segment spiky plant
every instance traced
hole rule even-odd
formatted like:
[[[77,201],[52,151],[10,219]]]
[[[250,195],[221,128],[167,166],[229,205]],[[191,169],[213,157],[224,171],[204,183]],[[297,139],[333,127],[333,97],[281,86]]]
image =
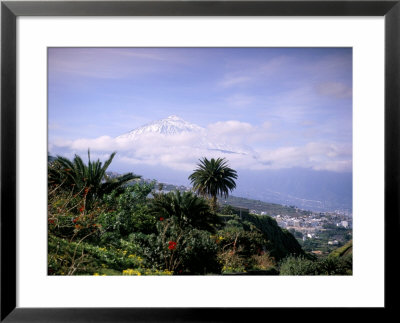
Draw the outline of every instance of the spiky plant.
[[[197,169],[188,177],[195,191],[202,195],[211,197],[211,207],[214,212],[217,208],[217,195],[226,197],[229,195],[229,192],[236,188],[235,178],[237,180],[237,172],[229,167],[225,158],[221,158],[208,160],[207,158],[200,159]]]
[[[140,178],[140,176],[129,173],[113,179],[107,177],[106,172],[112,161],[116,153],[114,151],[107,160],[103,164],[99,159],[95,161],[91,161],[90,152],[88,149],[88,164],[86,165],[80,156],[76,155],[73,160],[58,155],[57,158],[49,163],[48,171],[49,179],[49,185],[58,185],[75,193],[83,192],[85,195],[88,202],[111,192],[116,189],[118,189],[129,181]]]
[[[203,199],[190,192],[173,191],[166,194],[162,193],[155,193],[150,205],[150,212],[158,218],[175,220],[183,228],[187,228],[188,225],[198,229],[214,231],[213,225],[219,221],[214,214],[210,212],[210,208],[207,202]]]

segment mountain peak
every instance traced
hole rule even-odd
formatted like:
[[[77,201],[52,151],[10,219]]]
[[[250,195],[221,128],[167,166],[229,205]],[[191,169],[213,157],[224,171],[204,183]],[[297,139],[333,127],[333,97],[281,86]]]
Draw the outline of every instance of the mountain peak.
[[[141,127],[135,129],[116,138],[123,139],[128,139],[133,140],[138,138],[138,135],[147,134],[151,134],[174,135],[179,134],[185,132],[198,132],[203,130],[203,128],[197,125],[190,123],[175,115],[170,115],[169,117],[149,123]]]

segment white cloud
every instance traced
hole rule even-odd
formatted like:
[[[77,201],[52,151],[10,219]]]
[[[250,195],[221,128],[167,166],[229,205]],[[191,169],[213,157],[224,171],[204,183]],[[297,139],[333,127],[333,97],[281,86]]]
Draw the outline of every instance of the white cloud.
[[[135,165],[166,166],[176,170],[192,171],[199,159],[203,157],[211,158],[224,157],[228,160],[230,165],[236,169],[251,169],[256,170],[298,167],[312,168],[316,170],[351,171],[352,163],[352,146],[327,142],[311,142],[305,145],[291,146],[285,146],[273,149],[269,147],[267,143],[269,123],[256,127],[248,123],[232,120],[210,124],[204,132],[192,133],[184,133],[166,136],[157,133],[142,135],[140,139],[131,141],[105,136],[93,139],[84,138],[72,141],[55,141],[48,144],[53,149],[61,148],[84,154],[90,149],[93,154],[106,155],[113,151],[118,151],[117,158],[125,163]],[[254,149],[252,143],[267,142],[260,148]]]
[[[275,169],[282,168],[299,167],[312,168],[316,170],[328,170],[342,172],[351,171],[352,167],[352,150],[350,145],[341,145],[323,142],[313,142],[302,146],[284,147],[273,150],[266,150],[261,153],[259,158],[262,163],[266,163],[271,168]]]

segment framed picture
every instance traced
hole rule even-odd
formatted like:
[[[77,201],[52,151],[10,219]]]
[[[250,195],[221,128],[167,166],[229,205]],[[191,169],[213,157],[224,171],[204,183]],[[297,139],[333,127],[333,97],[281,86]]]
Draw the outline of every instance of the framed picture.
[[[249,315],[265,315],[289,310],[294,319],[300,308],[341,309],[379,309],[370,315],[387,314],[395,305],[390,293],[398,285],[393,258],[398,230],[398,191],[399,26],[400,4],[396,1],[147,1],[41,2],[6,1],[2,3],[1,204],[1,321],[25,321],[238,321]],[[216,189],[201,182],[202,170],[217,162],[228,175],[226,183]],[[76,167],[103,172],[97,182],[72,175]],[[202,207],[201,216],[193,216],[201,207],[186,212],[168,212],[170,205],[181,209],[185,198]],[[330,254],[337,249],[345,255],[340,261]]]

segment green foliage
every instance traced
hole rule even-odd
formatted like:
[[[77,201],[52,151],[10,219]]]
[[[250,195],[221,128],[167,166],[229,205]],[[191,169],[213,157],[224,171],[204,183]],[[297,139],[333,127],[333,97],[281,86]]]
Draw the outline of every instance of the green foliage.
[[[318,267],[320,276],[321,275],[351,275],[352,273],[352,255],[346,255],[348,256],[338,257],[327,257],[319,261],[319,267]]]
[[[186,234],[182,242],[182,247],[178,251],[182,261],[181,266],[180,266],[183,273],[192,274],[208,274],[212,273],[217,274],[221,272],[221,269],[217,259],[217,245],[207,232],[197,229],[193,229]]]
[[[165,219],[157,224],[157,233],[149,235],[139,234],[131,234],[130,241],[139,246],[143,256],[156,268],[160,270],[166,270],[181,274],[195,274],[220,273],[220,267],[217,258],[217,246],[214,240],[210,236],[209,232],[191,227],[183,228],[177,221],[177,217],[171,217]]]
[[[293,235],[288,231],[279,227],[276,220],[266,215],[256,215],[250,214],[248,215],[243,215],[243,220],[250,222],[262,232],[266,240],[270,241],[271,248],[269,251],[271,256],[279,260],[291,254],[296,255],[304,255],[304,251],[302,249],[300,245]]]
[[[265,275],[278,274],[278,269],[281,275],[350,275],[352,271],[352,243],[333,251],[328,257],[317,260],[306,255],[291,232],[281,229],[272,217],[255,215],[227,206],[223,207],[218,215],[211,209],[208,201],[192,192],[173,191],[167,194],[154,191],[155,183],[136,183],[132,185],[124,185],[125,181],[113,181],[106,178],[105,171],[114,157],[113,153],[105,164],[90,161],[86,166],[78,156],[72,161],[58,157],[49,161],[48,218],[48,274],[53,275],[160,275],[261,274]],[[225,175],[217,178],[217,188],[197,187],[198,192],[207,195],[227,194],[235,185],[236,172],[228,168],[222,159],[208,161],[203,159],[204,171],[217,168]],[[231,181],[228,186],[222,179],[227,173]]]
[[[251,269],[261,269],[263,270],[274,266],[275,261],[265,250],[271,249],[270,242],[266,240],[261,232],[256,228],[248,226],[246,228],[243,226],[238,226],[239,221],[231,220],[224,229],[219,231],[215,237],[216,242],[219,247],[218,258],[223,267],[222,269],[223,273],[245,272]],[[235,225],[231,225],[233,221]]]
[[[289,256],[282,261],[280,265],[280,275],[317,275],[318,273],[318,267],[316,263],[303,257],[299,257]]]
[[[215,226],[218,222],[218,218],[215,214],[211,212],[208,203],[203,199],[190,192],[185,192],[175,191],[167,194],[159,193],[154,193],[154,198],[150,203],[150,212],[156,219],[168,219],[173,218],[173,221],[177,223],[180,227],[188,227],[188,226],[202,230],[213,231]]]
[[[235,211],[235,209],[230,205],[225,205],[219,210],[219,214],[220,213],[224,215],[232,215],[236,214]]]
[[[237,172],[229,167],[228,167],[226,159],[222,158],[208,160],[206,157],[199,161],[198,168],[188,177],[194,189],[200,194],[205,196],[207,195],[212,197],[212,209],[215,211],[217,207],[217,196],[219,195],[227,197],[230,190],[231,192],[236,186],[235,179],[237,179]]]
[[[352,240],[351,240],[348,242],[343,246],[331,252],[328,257],[333,258],[337,257],[341,257],[349,255],[352,255]]]
[[[328,257],[317,260],[313,260],[307,259],[303,257],[298,257],[290,256],[284,259],[280,264],[280,275],[352,275],[352,255],[347,255],[342,257]]]
[[[73,242],[53,236],[49,236],[48,249],[48,272],[52,275],[92,275],[96,274],[103,275],[121,275],[126,274],[130,275],[134,274],[138,275],[143,274],[149,275],[166,274],[172,274],[166,271],[161,271],[155,270],[137,253],[136,246],[124,240],[120,240],[121,248],[107,247],[99,247],[87,242]]]
[[[76,155],[73,160],[72,160],[58,155],[56,159],[49,163],[48,172],[49,181],[48,182],[51,187],[56,186],[60,186],[68,191],[73,190],[71,191],[75,194],[85,193],[88,209],[93,200],[120,188],[121,186],[134,179],[140,178],[140,176],[134,175],[131,173],[126,174],[115,179],[109,179],[106,175],[106,171],[110,165],[116,153],[112,153],[103,165],[99,160],[95,161],[91,161],[90,157],[90,153],[88,150],[88,164],[86,165],[80,156]]]
[[[86,201],[86,196],[83,196],[60,190],[60,186],[48,193],[48,229],[49,235],[51,234],[68,239],[71,241],[77,241],[83,239],[92,239],[100,235],[100,226],[98,222],[98,218],[102,210],[98,204],[93,205],[93,208],[89,210],[85,209]]]
[[[147,197],[154,187],[154,183],[147,184],[145,183],[134,183],[136,184],[125,187],[122,193],[114,190],[112,193],[104,196],[103,201],[108,211],[101,214],[99,218],[99,222],[102,226],[103,238],[103,242],[107,241],[111,242],[122,237],[125,237],[134,232],[141,232],[150,233],[155,231],[155,227],[156,219],[150,213],[147,204]]]

